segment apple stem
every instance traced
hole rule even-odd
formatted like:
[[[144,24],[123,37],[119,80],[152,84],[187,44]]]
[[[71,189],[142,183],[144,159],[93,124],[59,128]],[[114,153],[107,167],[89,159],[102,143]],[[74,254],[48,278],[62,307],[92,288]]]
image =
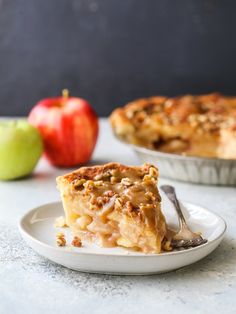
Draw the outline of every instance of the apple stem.
[[[69,96],[69,90],[68,89],[64,89],[63,88],[62,93],[63,98],[68,98]]]

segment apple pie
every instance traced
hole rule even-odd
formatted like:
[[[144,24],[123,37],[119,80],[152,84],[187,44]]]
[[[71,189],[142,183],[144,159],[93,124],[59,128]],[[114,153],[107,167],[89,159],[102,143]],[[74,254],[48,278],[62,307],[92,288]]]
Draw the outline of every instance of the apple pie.
[[[159,253],[168,242],[166,239],[167,229],[165,219],[161,211],[160,205],[161,199],[157,187],[158,171],[156,167],[148,164],[141,166],[127,166],[116,163],[109,163],[101,166],[87,167],[83,167],[73,172],[57,178],[57,184],[60,191],[64,208],[66,219],[66,223],[71,229],[74,236],[84,241],[91,241],[96,243],[102,247],[112,247],[119,246],[148,253]]]
[[[118,108],[111,114],[110,121],[115,134],[124,141],[151,149],[169,153],[182,154],[191,156],[212,157],[230,159],[236,159],[236,97],[223,96],[217,93],[196,96],[190,95],[172,98],[158,96],[145,99],[141,99],[128,103],[124,108]]]

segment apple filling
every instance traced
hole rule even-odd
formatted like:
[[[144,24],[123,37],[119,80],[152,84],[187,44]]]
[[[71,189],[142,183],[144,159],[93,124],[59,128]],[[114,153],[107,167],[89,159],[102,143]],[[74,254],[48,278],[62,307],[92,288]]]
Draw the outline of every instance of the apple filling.
[[[161,199],[157,189],[157,183],[158,173],[157,169],[153,166],[146,164],[141,167],[129,167],[114,163],[102,166],[90,167],[83,167],[74,172],[64,176],[56,178],[61,194],[66,217],[66,222],[73,232],[73,235],[78,237],[82,240],[88,240],[96,243],[102,247],[111,247],[120,246],[148,253],[160,253],[166,233],[166,226],[165,219],[160,208],[160,203]]]

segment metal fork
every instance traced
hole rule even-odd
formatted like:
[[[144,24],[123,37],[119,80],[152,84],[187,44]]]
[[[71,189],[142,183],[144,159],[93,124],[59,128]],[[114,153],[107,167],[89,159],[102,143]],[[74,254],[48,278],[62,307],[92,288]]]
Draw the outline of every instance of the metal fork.
[[[173,248],[184,248],[195,247],[203,244],[207,242],[207,240],[202,238],[199,234],[192,232],[187,225],[187,224],[177,198],[174,187],[169,185],[165,185],[161,186],[161,188],[165,193],[169,199],[173,204],[177,212],[179,220],[180,226],[180,230],[173,238],[171,243]]]

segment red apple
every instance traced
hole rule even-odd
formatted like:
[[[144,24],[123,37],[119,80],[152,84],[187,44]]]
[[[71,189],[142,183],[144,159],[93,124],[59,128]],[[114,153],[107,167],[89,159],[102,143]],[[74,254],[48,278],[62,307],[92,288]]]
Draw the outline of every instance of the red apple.
[[[98,119],[95,113],[87,101],[80,98],[68,97],[68,91],[64,89],[62,97],[43,99],[36,104],[31,111],[28,118],[30,123],[38,128],[44,141],[45,153],[46,157],[52,165],[66,167],[71,167],[83,164],[89,161],[96,144],[98,133]]]

